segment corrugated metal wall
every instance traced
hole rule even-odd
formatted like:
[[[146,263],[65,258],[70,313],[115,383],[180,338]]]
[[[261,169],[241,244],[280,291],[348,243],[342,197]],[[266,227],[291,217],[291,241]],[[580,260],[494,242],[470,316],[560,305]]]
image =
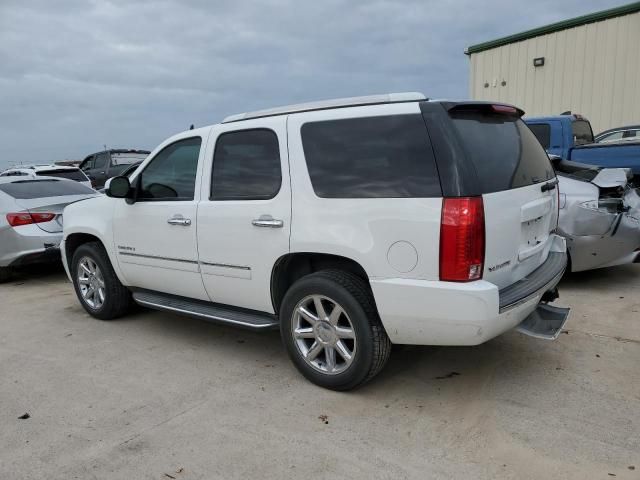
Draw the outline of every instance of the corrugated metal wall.
[[[594,133],[610,128],[630,124],[640,124],[640,12],[573,28],[476,53],[470,55],[470,94],[473,99],[502,101],[514,104],[524,109],[528,116],[559,114],[567,110],[584,115],[592,122]],[[533,67],[533,58],[545,57],[545,66]]]

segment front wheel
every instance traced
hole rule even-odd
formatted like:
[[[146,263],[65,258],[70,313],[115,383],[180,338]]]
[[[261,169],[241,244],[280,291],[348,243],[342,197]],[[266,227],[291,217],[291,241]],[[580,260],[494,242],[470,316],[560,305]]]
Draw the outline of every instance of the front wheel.
[[[127,288],[123,286],[117,277],[106,252],[101,244],[97,242],[91,242],[82,245],[75,251],[72,259],[71,272],[75,290],[80,303],[89,314],[98,319],[109,320],[122,316],[129,308],[131,304],[131,295]]]
[[[335,390],[349,390],[361,385],[375,376],[387,362],[391,348],[391,343],[379,319],[372,295],[366,283],[355,275],[341,271],[321,271],[304,277],[296,282],[285,295],[280,312],[281,333],[286,349],[293,363],[306,378],[320,386]]]

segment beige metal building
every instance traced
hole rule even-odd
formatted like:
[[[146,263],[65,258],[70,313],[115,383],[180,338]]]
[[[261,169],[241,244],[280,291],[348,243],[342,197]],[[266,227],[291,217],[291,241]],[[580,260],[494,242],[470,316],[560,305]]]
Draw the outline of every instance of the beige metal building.
[[[582,114],[592,122],[594,133],[610,128],[632,124],[640,124],[640,1],[630,4],[553,24],[469,47],[465,52],[470,58],[470,95],[472,99],[504,101],[522,107],[528,116],[554,115],[569,111]]]

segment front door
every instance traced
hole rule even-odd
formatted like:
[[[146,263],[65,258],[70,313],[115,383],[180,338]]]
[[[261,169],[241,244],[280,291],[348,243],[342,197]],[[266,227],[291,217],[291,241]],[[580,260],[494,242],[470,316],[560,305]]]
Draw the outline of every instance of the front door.
[[[273,309],[270,294],[270,283],[273,266],[280,257],[288,253],[291,218],[291,201],[286,134],[286,116],[243,121],[241,127],[234,123],[216,126],[212,131],[206,155],[201,200],[198,211],[198,246],[203,282],[212,301],[272,313]]]
[[[115,248],[122,273],[128,285],[198,299],[207,299],[199,271],[196,238],[199,177],[197,173],[203,137],[193,135],[173,141],[160,150],[131,181],[136,187],[136,202],[130,205],[125,199],[118,199],[115,207],[113,228]]]

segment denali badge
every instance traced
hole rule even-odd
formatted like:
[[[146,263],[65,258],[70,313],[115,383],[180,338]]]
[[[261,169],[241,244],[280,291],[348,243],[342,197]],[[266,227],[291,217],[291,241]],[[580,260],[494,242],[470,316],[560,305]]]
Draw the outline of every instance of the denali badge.
[[[135,253],[135,248],[133,247],[118,245],[118,249],[123,250],[130,251],[134,251]]]
[[[488,268],[489,272],[493,272],[500,269],[510,265],[510,261],[507,261],[502,263]]]

